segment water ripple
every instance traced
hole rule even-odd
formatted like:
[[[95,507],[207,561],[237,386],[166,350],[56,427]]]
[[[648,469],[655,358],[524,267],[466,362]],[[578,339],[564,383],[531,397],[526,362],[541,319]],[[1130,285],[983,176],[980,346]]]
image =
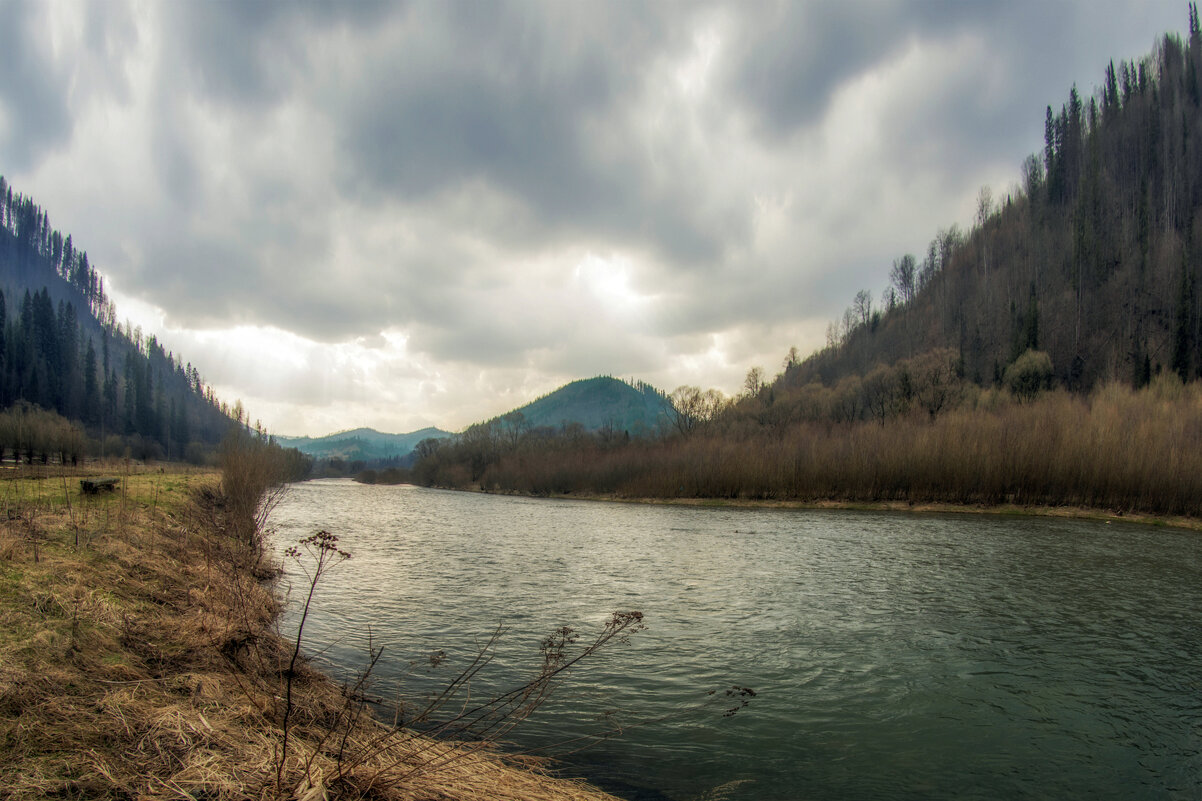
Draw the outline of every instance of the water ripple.
[[[629,799],[696,799],[721,786],[728,799],[857,798],[1202,798],[1202,661],[1197,658],[1202,600],[1202,538],[1144,527],[1008,518],[681,508],[538,500],[320,481],[296,485],[272,516],[280,548],[321,527],[335,532],[355,555],[321,586],[306,638],[331,671],[349,675],[362,663],[368,633],[387,653],[377,681],[420,696],[448,677],[411,668],[433,649],[444,649],[451,667],[466,660],[499,622],[510,628],[485,683],[492,687],[512,686],[535,669],[539,639],[561,624],[594,631],[616,609],[640,609],[649,629],[580,670],[556,698],[514,735],[520,747],[539,747],[603,729],[607,721],[652,721],[569,759],[571,767]],[[751,708],[726,719],[719,710],[688,712],[712,690],[735,684],[758,690]]]

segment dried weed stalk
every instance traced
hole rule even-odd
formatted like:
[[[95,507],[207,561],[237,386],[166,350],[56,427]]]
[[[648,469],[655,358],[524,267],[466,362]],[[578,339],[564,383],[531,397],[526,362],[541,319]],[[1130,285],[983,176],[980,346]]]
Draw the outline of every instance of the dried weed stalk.
[[[365,691],[383,650],[372,645],[369,631],[368,662],[354,682],[342,688],[343,704],[331,714],[309,727],[311,749],[299,766],[301,776],[292,795],[297,798],[316,797],[334,787],[355,788],[355,792],[369,794],[383,789],[413,786],[417,780],[436,781],[455,766],[474,762],[479,753],[492,751],[518,725],[548,699],[566,672],[611,644],[627,642],[630,635],[644,629],[642,613],[635,611],[614,613],[598,633],[585,643],[574,629],[562,626],[541,642],[541,664],[536,676],[515,688],[477,700],[471,693],[472,684],[492,661],[506,628],[499,625],[467,665],[422,707],[409,713],[401,700],[392,707],[392,725],[381,725],[370,719]],[[284,701],[280,724],[281,746],[276,767],[276,790],[281,792],[292,783],[287,779],[296,705],[293,694],[298,679],[302,641],[317,584],[329,571],[352,556],[338,546],[337,536],[321,530],[284,552],[305,573],[307,588],[288,665],[284,672]],[[431,665],[441,662],[445,655],[438,651],[431,658]]]

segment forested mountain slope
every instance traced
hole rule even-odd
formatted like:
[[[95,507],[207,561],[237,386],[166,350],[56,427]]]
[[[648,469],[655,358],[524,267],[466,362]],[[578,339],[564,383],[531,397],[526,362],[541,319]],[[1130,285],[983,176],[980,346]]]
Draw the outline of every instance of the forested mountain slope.
[[[513,422],[519,419],[524,429],[553,428],[576,424],[588,431],[609,430],[634,436],[657,434],[664,425],[668,412],[668,402],[662,392],[644,383],[629,383],[606,375],[571,382],[556,390],[499,418],[503,422]]]
[[[0,409],[24,408],[23,404],[34,405],[81,424],[107,454],[122,453],[127,446],[136,458],[200,458],[218,442],[232,424],[230,412],[204,383],[195,367],[163,348],[156,338],[117,323],[114,306],[105,294],[103,279],[82,249],[50,226],[49,215],[30,198],[18,193],[0,176]],[[241,407],[236,405],[232,415],[242,421]],[[16,441],[0,443],[15,449]],[[3,432],[8,439],[18,433]]]
[[[1202,296],[1202,48],[1196,7],[1191,4],[1189,38],[1166,35],[1147,58],[1106,66],[1103,85],[1086,98],[1074,86],[1061,108],[1045,110],[1045,148],[1024,162],[1020,187],[997,199],[985,188],[979,197],[975,226],[965,235],[954,226],[937,234],[922,257],[906,255],[894,261],[889,289],[875,306],[869,293],[861,292],[841,320],[828,329],[828,347],[805,360],[790,362],[777,387],[797,387],[816,381],[831,387],[841,379],[936,351],[951,351],[958,375],[981,386],[1000,382],[1008,366],[1029,348],[1048,353],[1057,384],[1081,392],[1111,378],[1143,386],[1160,370],[1173,370],[1185,381],[1202,372]]]

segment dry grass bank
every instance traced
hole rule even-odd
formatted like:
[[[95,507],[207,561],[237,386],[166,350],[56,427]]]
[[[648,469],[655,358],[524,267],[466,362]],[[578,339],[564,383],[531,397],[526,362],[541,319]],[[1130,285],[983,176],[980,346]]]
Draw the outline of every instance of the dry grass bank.
[[[535,765],[413,736],[385,739],[388,730],[371,719],[351,714],[356,707],[340,687],[302,665],[295,675],[288,756],[277,784],[281,743],[280,718],[290,646],[273,631],[278,605],[252,547],[230,532],[218,473],[148,472],[123,476],[123,488],[109,495],[81,496],[76,475],[6,471],[0,486],[0,798],[163,799],[323,798],[434,799],[609,799],[581,783],[547,776]],[[341,753],[346,776],[335,782]],[[354,770],[345,770],[351,754],[358,756]]]

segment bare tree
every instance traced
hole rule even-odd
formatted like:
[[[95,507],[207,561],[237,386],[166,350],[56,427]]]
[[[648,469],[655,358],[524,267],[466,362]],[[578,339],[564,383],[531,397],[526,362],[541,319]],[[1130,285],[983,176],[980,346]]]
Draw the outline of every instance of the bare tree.
[[[839,326],[836,322],[830,322],[827,327],[826,334],[826,344],[828,348],[833,350],[838,347],[841,342],[841,338]]]
[[[898,389],[895,371],[891,368],[883,365],[879,365],[864,377],[861,383],[862,402],[867,410],[882,426],[894,413]]]
[[[501,418],[504,436],[506,443],[511,450],[516,449],[522,437],[529,429],[530,425],[522,412],[516,410],[508,413]]]
[[[891,283],[895,288],[901,303],[908,303],[914,298],[916,291],[916,280],[917,268],[915,256],[907,254],[894,261],[890,274]]]
[[[983,227],[993,213],[993,198],[991,188],[987,185],[983,185],[978,192],[975,222],[979,227]]]
[[[764,377],[764,371],[762,367],[754,366],[748,372],[745,379],[744,387],[748,396],[752,397],[756,397],[761,393],[765,386]]]
[[[889,286],[882,295],[882,302],[885,308],[886,312],[890,312],[894,310],[898,304],[897,293],[895,287]]]
[[[684,436],[689,436],[701,425],[714,419],[726,405],[725,397],[716,390],[710,389],[703,392],[698,387],[685,385],[674,390],[669,397],[671,420],[674,427]]]
[[[872,306],[872,297],[870,291],[863,289],[856,293],[853,303],[852,309],[855,316],[858,320],[860,326],[868,326],[871,318]]]

